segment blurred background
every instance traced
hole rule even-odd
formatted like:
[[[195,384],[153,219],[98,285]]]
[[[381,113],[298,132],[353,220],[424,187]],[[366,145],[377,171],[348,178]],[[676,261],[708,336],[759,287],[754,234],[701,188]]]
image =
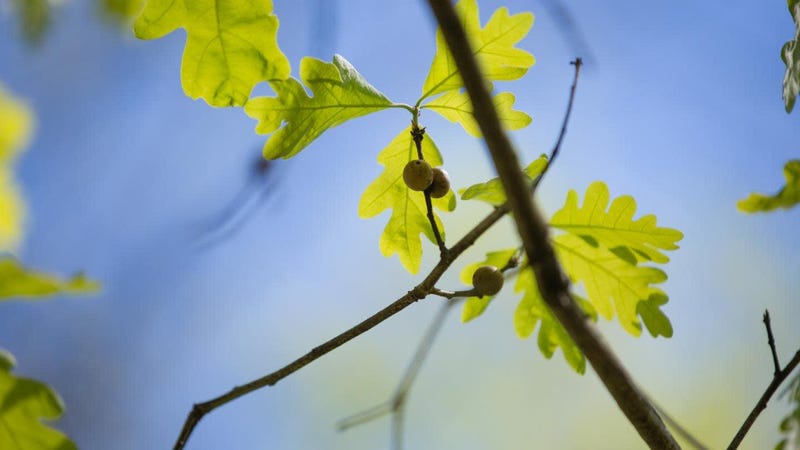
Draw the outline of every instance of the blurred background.
[[[382,257],[376,245],[389,213],[368,221],[357,218],[360,194],[381,171],[375,156],[410,120],[405,112],[392,110],[358,119],[328,132],[297,157],[256,170],[264,137],[253,133],[255,123],[239,109],[215,109],[183,95],[178,74],[186,34],[181,31],[156,41],[135,40],[125,18],[108,11],[121,3],[69,0],[54,5],[48,27],[38,39],[24,39],[13,2],[6,0],[0,18],[0,82],[34,109],[38,121],[33,142],[17,165],[17,176],[29,206],[26,236],[19,257],[30,267],[65,274],[81,269],[104,284],[101,295],[0,304],[0,344],[18,358],[16,373],[48,382],[64,397],[68,412],[57,424],[83,449],[169,449],[191,405],[276,369],[385,306],[419,282],[395,260]],[[672,339],[632,338],[614,321],[599,326],[637,380],[662,406],[713,449],[726,445],[773,376],[761,315],[770,309],[779,353],[785,363],[800,345],[800,233],[800,209],[750,216],[737,212],[735,202],[752,191],[773,192],[783,184],[782,164],[799,154],[798,115],[786,115],[780,95],[784,69],[778,51],[795,32],[784,2],[735,0],[721,4],[681,0],[661,3],[567,1],[579,34],[564,33],[563,16],[550,0],[480,0],[483,22],[499,5],[536,14],[534,28],[520,46],[536,55],[537,63],[523,80],[497,85],[516,94],[516,107],[533,116],[533,125],[512,135],[527,162],[551,148],[560,127],[576,55],[587,57],[570,126],[560,158],[540,188],[539,203],[550,214],[563,204],[568,188],[582,193],[593,180],[605,180],[613,196],[632,194],[641,214],[656,213],[660,224],[682,230],[685,236],[667,268],[669,303],[663,308],[675,327]],[[452,313],[408,401],[406,420],[406,449],[643,448],[643,444],[590,369],[581,377],[571,371],[559,351],[550,362],[541,356],[534,340],[518,340],[511,324],[518,297],[508,287],[481,318],[463,326]],[[384,418],[340,434],[334,422],[389,397],[441,300],[430,297],[280,383],[214,411],[199,424],[187,449],[388,449],[390,421]],[[300,59],[308,55],[330,60],[334,52],[344,55],[371,83],[396,102],[416,101],[434,52],[435,24],[423,1],[275,0],[280,43],[296,74]],[[431,113],[421,118],[442,152],[455,188],[494,177],[483,143]],[[512,224],[506,220],[481,239],[439,284],[443,289],[459,289],[459,269],[491,250],[515,246]],[[779,441],[778,424],[789,408],[775,400],[747,437],[743,449],[770,449]],[[451,243],[489,211],[484,204],[464,202],[443,218]],[[427,244],[421,275],[435,263],[434,245]]]

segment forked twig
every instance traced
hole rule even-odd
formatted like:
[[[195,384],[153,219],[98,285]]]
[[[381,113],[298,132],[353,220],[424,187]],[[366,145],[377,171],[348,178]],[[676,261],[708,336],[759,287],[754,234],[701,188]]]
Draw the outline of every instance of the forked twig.
[[[773,375],[772,380],[737,432],[727,449],[732,450],[737,449],[762,411],[765,410],[769,401],[779,387],[789,376],[800,363],[800,350],[798,350],[788,364],[782,370],[778,364],[777,356],[774,339],[771,328],[768,311],[765,312],[763,321],[767,330],[769,344],[776,370]]]

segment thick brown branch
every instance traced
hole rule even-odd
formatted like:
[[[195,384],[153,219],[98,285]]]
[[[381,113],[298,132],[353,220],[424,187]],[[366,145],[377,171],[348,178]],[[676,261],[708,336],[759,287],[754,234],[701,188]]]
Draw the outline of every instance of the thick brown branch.
[[[540,213],[534,206],[516,155],[503,129],[470,44],[452,5],[449,0],[428,0],[463,79],[465,87],[473,105],[474,116],[485,139],[503,186],[529,261],[533,267],[542,297],[584,354],[623,412],[649,447],[657,449],[676,449],[680,448],[644,395],[585,315],[570,296],[568,279],[563,273],[548,239],[548,229]]]

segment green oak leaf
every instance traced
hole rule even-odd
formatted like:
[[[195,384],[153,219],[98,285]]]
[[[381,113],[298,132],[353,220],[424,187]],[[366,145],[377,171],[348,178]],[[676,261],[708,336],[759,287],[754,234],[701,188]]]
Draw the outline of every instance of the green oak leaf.
[[[653,289],[649,297],[640,301],[637,306],[637,312],[642,319],[646,328],[653,337],[662,336],[669,338],[672,337],[673,331],[669,318],[658,308],[668,302],[668,296],[662,291],[658,289]]]
[[[428,237],[430,241],[435,243],[435,238],[428,219],[424,193],[410,190],[405,184],[402,174],[405,166],[408,162],[417,158],[417,151],[408,127],[397,136],[378,154],[378,162],[385,166],[383,173],[367,187],[359,202],[359,216],[363,218],[372,218],[387,209],[392,209],[392,214],[380,238],[379,246],[383,255],[387,257],[397,254],[404,267],[411,273],[418,273],[422,255],[421,233]],[[441,165],[443,161],[438,148],[427,134],[422,142],[422,149],[425,160],[433,167]],[[431,200],[434,207],[446,211],[454,211],[456,203],[455,196],[451,190],[445,197]],[[444,239],[444,229],[438,215],[434,215],[438,227]]]
[[[782,96],[785,103],[786,112],[790,113],[793,109],[800,86],[800,45],[797,44],[800,42],[800,0],[787,0],[788,9],[795,24],[795,34],[794,38],[786,42],[781,50],[781,57],[786,67],[783,83],[783,89]]]
[[[551,218],[550,225],[581,237],[590,242],[600,243],[623,258],[627,257],[634,264],[636,259],[664,263],[670,259],[659,250],[677,250],[676,242],[683,238],[683,234],[679,231],[671,228],[657,227],[655,215],[645,215],[634,221],[633,217],[636,210],[636,203],[633,197],[625,195],[615,198],[609,207],[610,192],[604,182],[596,181],[587,188],[582,208],[578,204],[578,194],[573,190],[569,191],[565,205]]]
[[[266,159],[289,158],[301,151],[325,131],[349,120],[391,107],[398,107],[366,81],[344,57],[335,54],[332,64],[310,57],[303,58],[300,67],[300,76],[303,83],[311,89],[314,95],[310,97],[300,82],[293,78],[269,82],[278,97],[257,97],[250,100],[245,107],[246,113],[259,121],[256,130],[259,134],[272,134],[262,150]]]
[[[99,284],[89,279],[81,273],[65,280],[23,267],[16,259],[10,256],[0,256],[0,301],[18,297],[39,297],[57,294],[79,294],[92,293],[99,290]]]
[[[447,92],[422,106],[424,108],[433,110],[451,122],[460,124],[470,136],[481,137],[481,133],[473,114],[472,104],[466,92],[456,90]],[[503,92],[494,96],[493,100],[503,126],[508,130],[517,130],[528,126],[532,120],[526,113],[513,109],[515,98],[511,92]]]
[[[15,376],[11,372],[15,364],[14,357],[0,348],[0,448],[7,450],[77,450],[76,445],[65,435],[59,431],[44,424],[42,420],[55,420],[61,417],[64,411],[63,403],[58,395],[47,385],[34,380]]]
[[[487,81],[506,81],[520,79],[535,62],[534,57],[529,53],[513,46],[527,35],[534,21],[534,15],[528,12],[510,15],[507,8],[503,7],[496,10],[485,26],[481,28],[477,0],[461,0],[456,4],[456,9]],[[430,70],[423,87],[423,92],[420,102],[426,98],[443,92],[460,89],[464,85],[441,30],[437,30],[437,48]]]
[[[786,184],[775,195],[768,195],[752,193],[746,198],[737,203],[739,210],[749,213],[764,212],[771,211],[779,208],[788,209],[800,202],[800,160],[789,160],[784,167],[784,176],[786,179]]]
[[[581,237],[571,234],[563,234],[553,238],[552,241],[558,257],[570,279],[575,283],[582,282],[586,290],[588,299],[600,315],[607,319],[613,318],[615,311],[623,328],[635,337],[641,334],[641,323],[638,316],[640,302],[649,300],[652,294],[659,292],[653,285],[665,282],[668,276],[658,268],[632,264],[601,245],[594,245]],[[645,311],[649,318],[655,319],[655,314],[649,309]],[[657,302],[649,302],[650,309],[658,307]],[[666,294],[662,299],[666,301]],[[660,329],[654,325],[654,329]]]
[[[191,1],[159,0],[148,0],[134,24],[135,35],[142,39],[154,39],[162,37],[182,27],[188,35],[181,68],[181,79],[185,94],[194,99],[202,98],[211,106],[241,106],[246,103],[254,86],[262,81],[286,79],[290,74],[290,65],[277,43],[278,18],[273,14],[273,5],[271,0],[236,1],[232,0],[195,0]]]
[[[472,286],[472,277],[474,273],[480,266],[491,265],[499,268],[503,268],[518,250],[514,248],[486,253],[486,257],[483,261],[467,265],[461,272],[460,276],[460,280],[467,285]],[[461,321],[465,323],[481,315],[486,309],[495,296],[471,297],[467,298],[462,309]]]
[[[15,158],[27,145],[32,134],[33,126],[33,114],[25,103],[10,94],[0,84],[0,251],[14,251],[22,236],[22,228],[25,212],[25,206],[14,179],[11,167]]]
[[[494,178],[486,182],[473,185],[465,189],[459,191],[462,200],[479,200],[490,204],[494,206],[500,206],[506,202],[506,196],[499,178]],[[528,181],[532,183],[534,179],[544,171],[547,165],[548,157],[543,154],[523,169],[524,174],[528,177]]]
[[[108,17],[122,24],[130,24],[139,14],[144,4],[144,0],[102,0],[98,3],[103,13]]]
[[[515,292],[523,292],[523,296],[516,309],[514,316],[514,327],[518,336],[524,339],[529,337],[535,329],[537,324],[540,323],[538,338],[538,345],[543,355],[548,359],[552,357],[556,349],[560,347],[567,362],[577,373],[584,374],[586,365],[584,356],[580,350],[546,305],[539,292],[533,271],[529,266],[520,271],[515,287]],[[591,303],[579,296],[573,294],[573,298],[577,301],[579,305],[593,321],[597,321],[597,315]]]

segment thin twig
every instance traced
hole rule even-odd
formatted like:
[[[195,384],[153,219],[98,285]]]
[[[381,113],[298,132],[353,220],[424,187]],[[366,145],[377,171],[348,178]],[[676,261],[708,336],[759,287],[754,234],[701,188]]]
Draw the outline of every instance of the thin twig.
[[[483,135],[506,194],[519,233],[522,239],[528,259],[533,268],[540,291],[545,302],[584,354],[620,408],[645,442],[653,449],[676,449],[680,448],[652,406],[585,314],[572,298],[569,291],[569,281],[560,266],[548,237],[548,228],[541,214],[533,204],[526,181],[515,152],[502,127],[497,113],[467,36],[450,0],[428,0],[472,102],[475,119]]]
[[[773,331],[772,331],[770,318],[768,310],[765,310],[763,317],[763,322],[765,326],[768,338],[768,344],[770,348],[773,360],[774,368],[774,375],[777,376],[781,369],[777,353],[776,344],[774,338]]]
[[[450,300],[442,304],[419,345],[410,363],[390,400],[341,420],[337,423],[337,428],[342,431],[378,418],[386,414],[396,412],[404,403],[405,398],[425,359],[445,319],[448,311],[458,300]]]
[[[333,338],[314,348],[309,352],[278,370],[243,385],[235,387],[228,392],[205,402],[195,404],[188,415],[174,446],[174,450],[180,450],[184,448],[195,427],[204,416],[217,408],[263,387],[273,385],[317,359],[365,332],[419,300],[430,294],[436,283],[457,258],[504,215],[508,211],[508,207],[499,207],[492,211],[449,249],[419,285],[383,309],[351,328]]]
[[[772,396],[781,384],[788,378],[791,373],[800,363],[800,350],[798,350],[788,364],[781,370],[775,373],[772,380],[744,422],[739,429],[731,442],[727,448],[729,450],[736,450],[762,411],[766,408],[769,401]]]
[[[429,221],[438,247],[440,251],[440,257],[444,257],[448,250],[446,246],[443,238],[436,222],[431,199],[430,188],[427,188],[424,192],[426,207],[426,215]],[[424,155],[422,149],[422,143],[425,133],[425,128],[418,125],[416,114],[412,123],[411,132],[412,138],[416,148],[418,159],[424,160]]]

